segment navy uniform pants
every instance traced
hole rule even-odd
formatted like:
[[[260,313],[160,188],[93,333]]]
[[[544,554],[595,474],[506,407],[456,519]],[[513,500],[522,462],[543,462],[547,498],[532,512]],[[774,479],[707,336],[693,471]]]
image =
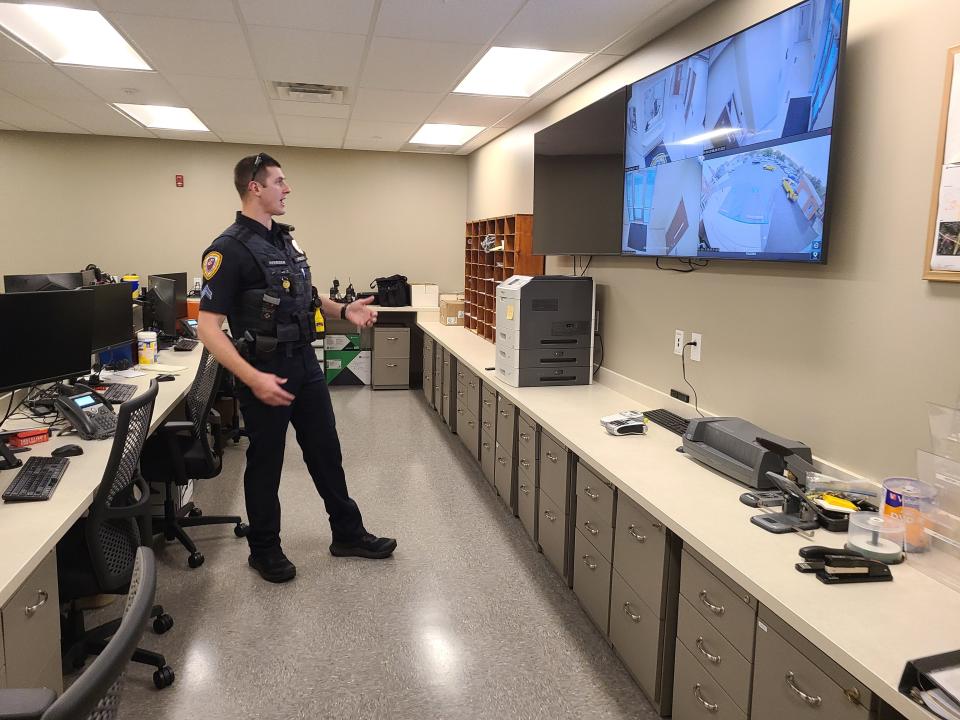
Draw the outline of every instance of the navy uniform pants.
[[[358,506],[349,496],[342,464],[342,456],[331,400],[324,376],[312,347],[307,346],[289,351],[279,347],[270,360],[256,362],[256,368],[287,379],[284,389],[296,397],[290,406],[269,406],[258,400],[246,386],[239,391],[240,406],[249,440],[244,485],[246,508],[250,529],[248,540],[252,553],[280,548],[281,507],[278,495],[281,477],[287,428],[292,423],[307,468],[326,507],[334,541],[350,542],[366,533]]]

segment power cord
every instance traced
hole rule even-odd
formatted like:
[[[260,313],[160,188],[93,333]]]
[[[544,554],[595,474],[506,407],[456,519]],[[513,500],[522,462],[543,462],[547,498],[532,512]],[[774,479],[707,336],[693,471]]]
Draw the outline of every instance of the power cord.
[[[598,332],[593,333],[599,342],[600,358],[596,364],[594,368],[592,374],[594,378],[602,365],[604,357],[604,350],[603,346],[602,335]]]
[[[686,376],[685,367],[685,349],[689,346],[694,347],[699,344],[695,341],[690,341],[685,343],[681,350],[682,373],[684,382],[688,385],[693,393],[695,404],[695,410],[701,417],[705,417],[698,407],[698,398],[697,393],[693,385],[689,381]]]
[[[687,265],[686,269],[675,268],[669,267],[665,267],[660,264],[661,257],[656,257],[656,267],[661,270],[665,270],[682,273],[689,273],[694,272],[696,269],[708,267],[709,259],[704,259],[699,262],[692,258],[677,258],[679,263]]]

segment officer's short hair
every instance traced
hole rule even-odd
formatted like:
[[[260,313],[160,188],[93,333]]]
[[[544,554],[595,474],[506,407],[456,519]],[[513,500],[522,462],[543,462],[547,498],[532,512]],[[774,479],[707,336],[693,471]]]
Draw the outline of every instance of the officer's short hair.
[[[269,167],[281,167],[279,162],[266,153],[258,153],[257,155],[253,155],[242,158],[236,165],[234,171],[234,186],[242,199],[247,193],[249,183],[253,180],[262,181],[264,171]]]

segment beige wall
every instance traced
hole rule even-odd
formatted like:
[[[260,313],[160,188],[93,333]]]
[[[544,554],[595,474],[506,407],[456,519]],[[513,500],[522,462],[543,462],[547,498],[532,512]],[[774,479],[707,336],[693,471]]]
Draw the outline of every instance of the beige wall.
[[[686,363],[702,406],[716,413],[743,416],[776,432],[809,442],[820,456],[873,477],[914,472],[914,449],[929,446],[925,401],[957,404],[960,385],[960,285],[922,281],[921,274],[947,47],[960,43],[960,4],[950,0],[853,0],[836,133],[830,260],[826,267],[803,267],[761,263],[719,263],[690,275],[656,271],[651,259],[595,258],[589,271],[599,283],[606,367],[664,391],[682,387],[679,358],[671,351],[674,328],[704,333],[702,363]],[[792,4],[792,0],[720,0],[608,71],[470,156],[467,214],[470,218],[532,211],[532,133],[620,86],[622,86]],[[569,258],[550,258],[547,272],[569,272]]]
[[[0,199],[5,225],[0,273],[72,271],[93,262],[112,274],[188,271],[189,282],[199,274],[200,254],[232,220],[239,201],[232,185],[232,167],[240,157],[265,149],[280,161],[293,189],[284,221],[297,226],[295,236],[310,258],[316,286],[325,294],[335,274],[341,281],[341,292],[351,277],[357,290],[366,289],[374,277],[402,272],[412,280],[438,282],[443,290],[462,289],[462,243],[467,159],[437,155],[288,148],[255,148],[231,144],[7,132],[0,132],[0,156],[6,181]],[[174,175],[185,175],[185,188],[175,188]]]

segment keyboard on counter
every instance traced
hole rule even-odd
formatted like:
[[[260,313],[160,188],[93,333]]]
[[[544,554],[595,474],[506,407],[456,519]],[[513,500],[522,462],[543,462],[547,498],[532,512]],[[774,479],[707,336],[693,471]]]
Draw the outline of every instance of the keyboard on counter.
[[[683,418],[671,412],[664,409],[656,409],[643,412],[644,417],[648,419],[652,422],[678,435],[684,435],[688,429],[689,420]]]
[[[131,399],[137,392],[137,385],[121,383],[109,383],[104,385],[102,390],[98,389],[99,394],[112,404],[119,404]]]
[[[69,458],[61,458],[37,456],[30,456],[19,471],[10,485],[2,495],[2,499],[7,502],[23,502],[48,500],[57,486],[69,463]]]
[[[176,351],[190,351],[196,348],[199,342],[198,340],[187,338],[180,338],[173,344],[172,349]]]

